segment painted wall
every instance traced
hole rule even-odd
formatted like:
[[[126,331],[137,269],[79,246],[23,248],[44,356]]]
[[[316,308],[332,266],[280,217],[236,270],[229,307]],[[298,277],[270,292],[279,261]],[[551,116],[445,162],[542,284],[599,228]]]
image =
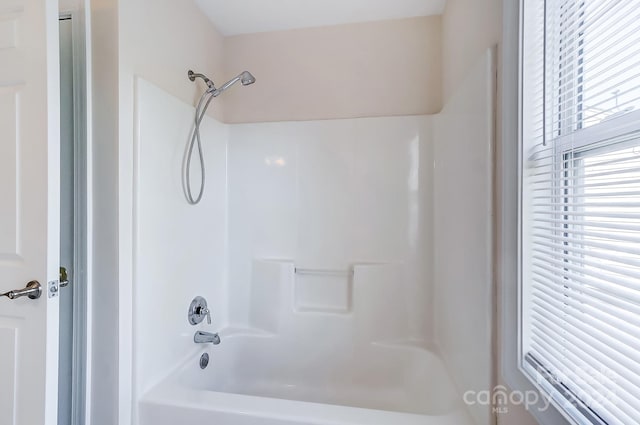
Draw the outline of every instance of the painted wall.
[[[251,301],[261,276],[256,274],[256,260],[281,260],[305,269],[346,271],[359,264],[354,279],[365,291],[349,302],[355,295],[344,295],[351,290],[347,278],[296,277],[297,292],[301,297],[294,308],[305,310],[305,305],[318,306],[325,313],[330,310],[349,311],[351,303],[362,303],[364,298],[370,301],[372,312],[378,304],[371,289],[388,296],[386,317],[361,311],[355,319],[366,320],[377,325],[386,340],[414,340],[424,344],[431,343],[431,205],[431,127],[429,117],[416,116],[298,122],[231,125],[229,152],[229,291],[230,319],[232,325],[243,327],[260,326],[252,318]],[[371,277],[372,269],[385,278],[377,281]],[[394,331],[383,332],[387,325]]]
[[[492,226],[493,216],[493,168],[495,77],[494,54],[489,50],[471,69],[468,75],[434,121],[434,254],[434,276],[435,336],[437,344],[461,395],[466,391],[486,391],[493,387],[492,358],[493,312]],[[492,424],[491,407],[476,404],[468,408],[478,425]]]
[[[136,136],[135,140],[134,197],[134,346],[135,396],[136,400],[157,381],[167,375],[187,357],[193,357],[200,348],[193,343],[193,335],[196,329],[213,331],[225,327],[227,314],[226,277],[226,211],[226,173],[228,127],[207,116],[202,124],[201,133],[205,156],[207,182],[203,201],[196,207],[187,204],[181,179],[186,148],[192,131],[194,108],[143,79],[136,81]],[[187,320],[188,307],[195,296],[205,296],[212,312],[213,325],[191,326]],[[193,169],[192,180],[198,188],[200,174],[196,158]]]
[[[88,235],[89,259],[87,278],[92,284],[87,294],[90,300],[87,344],[91,353],[89,360],[91,401],[87,411],[92,425],[109,425],[118,423],[121,400],[119,389],[120,382],[119,369],[119,349],[120,343],[118,259],[118,206],[119,202],[118,181],[118,39],[112,35],[118,32],[117,0],[91,0],[90,30],[91,34],[91,49],[88,57],[91,82],[88,95],[91,100],[88,155],[91,161],[88,185],[94,196],[89,200],[88,213],[88,227],[94,231]]]
[[[448,0],[442,18],[442,77],[443,97],[445,104],[453,96],[472,68],[488,48],[500,43],[502,31],[502,0]]]
[[[225,39],[225,71],[230,76],[246,69],[257,77],[257,84],[243,90],[235,90],[225,94],[224,121],[231,123],[322,119],[429,114],[438,112],[441,106],[441,20],[439,16],[407,19],[235,36]]]
[[[187,73],[189,69],[205,74],[219,82],[225,78],[223,53],[224,49],[222,37],[211,23],[192,1],[170,0],[157,0],[151,6],[147,0],[119,0],[120,77],[123,91],[133,92],[133,76],[139,76],[161,87],[170,94],[187,103],[193,103],[201,94],[205,86],[200,79],[196,85],[187,79]],[[210,109],[212,115],[218,119],[222,118],[222,108],[215,102]],[[124,100],[130,103],[131,97],[127,96]]]

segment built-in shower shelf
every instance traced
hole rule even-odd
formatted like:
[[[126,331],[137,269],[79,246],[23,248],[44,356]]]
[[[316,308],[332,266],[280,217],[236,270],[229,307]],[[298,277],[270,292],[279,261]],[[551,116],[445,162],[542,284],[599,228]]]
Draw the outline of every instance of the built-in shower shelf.
[[[352,308],[352,302],[353,282],[354,274],[353,269],[343,270],[309,269],[304,269],[296,268],[293,279],[294,305],[295,312],[346,314],[351,312]]]
[[[354,273],[354,269],[352,268],[341,270],[343,269],[320,269],[300,268],[296,267],[294,270],[295,274],[300,275],[305,275],[328,276],[352,276]]]
[[[380,341],[380,337],[407,341],[409,332],[408,325],[410,312],[407,306],[407,298],[401,296],[406,280],[406,265],[402,263],[354,263],[341,267],[314,266],[309,264],[298,265],[292,260],[270,260],[254,260],[252,266],[251,299],[249,311],[249,326],[276,334],[300,332],[304,329],[321,329],[326,332],[358,334],[365,340]]]
[[[344,268],[309,268],[294,266],[293,288],[294,296],[294,311],[301,313],[338,314],[350,314],[353,309],[353,296],[354,282],[356,278],[356,270],[361,270],[368,267],[380,267],[381,263],[357,263]]]

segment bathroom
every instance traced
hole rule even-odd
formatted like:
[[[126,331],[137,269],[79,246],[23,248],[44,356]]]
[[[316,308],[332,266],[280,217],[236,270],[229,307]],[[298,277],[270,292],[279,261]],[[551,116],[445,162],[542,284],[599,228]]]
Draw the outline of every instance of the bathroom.
[[[0,263],[7,277],[0,295],[0,361],[8,367],[0,380],[0,425],[166,425],[188,423],[239,425],[483,425],[640,424],[640,297],[634,279],[640,276],[640,209],[632,198],[640,193],[636,105],[640,106],[640,75],[632,55],[640,51],[640,1],[508,0],[4,0],[0,8],[0,125],[3,158]],[[578,369],[593,379],[585,383],[567,371]],[[546,177],[564,188],[542,186]]]

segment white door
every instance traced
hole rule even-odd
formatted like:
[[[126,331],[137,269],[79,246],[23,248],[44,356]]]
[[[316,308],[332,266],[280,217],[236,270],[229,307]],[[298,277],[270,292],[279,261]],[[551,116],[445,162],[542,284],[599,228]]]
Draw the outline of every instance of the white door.
[[[59,252],[59,116],[58,5],[56,0],[0,0],[0,293],[23,288],[31,281],[40,282],[43,294],[37,299],[0,297],[0,425],[54,425],[57,420],[58,314],[58,297],[49,297],[48,282],[58,280]]]

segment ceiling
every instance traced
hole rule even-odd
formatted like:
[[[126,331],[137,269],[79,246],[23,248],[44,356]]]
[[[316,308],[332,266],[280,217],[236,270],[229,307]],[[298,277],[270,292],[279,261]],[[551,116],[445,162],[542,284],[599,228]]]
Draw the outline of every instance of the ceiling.
[[[196,4],[200,7],[224,36],[252,33],[325,26],[361,22],[365,22],[433,15],[437,15],[443,12],[446,0],[195,0]]]

